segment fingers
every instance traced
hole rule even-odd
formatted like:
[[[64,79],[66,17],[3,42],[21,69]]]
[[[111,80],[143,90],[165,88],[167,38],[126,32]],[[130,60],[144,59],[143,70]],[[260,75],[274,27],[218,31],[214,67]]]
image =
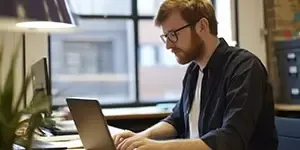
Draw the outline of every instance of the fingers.
[[[119,134],[117,134],[113,136],[113,140],[116,146],[117,146],[123,141],[125,141],[123,140],[133,136],[134,134],[134,133],[128,130],[125,130],[125,131]]]
[[[142,145],[143,144],[143,140],[139,138],[134,137],[130,137],[132,138],[125,139],[118,145],[117,150],[132,150]]]
[[[121,137],[122,138],[119,138],[116,142],[115,140],[115,145],[118,145],[125,139]]]
[[[118,143],[116,148],[117,150],[124,150],[123,148],[126,148],[124,147],[125,144],[126,143],[128,142],[128,139],[123,139],[122,141],[121,140],[119,144]],[[127,148],[127,147],[126,147]]]
[[[113,140],[115,145],[118,145],[122,139],[123,139],[121,134],[118,134],[113,136]]]
[[[143,141],[136,141],[131,144],[129,146],[126,150],[134,150],[141,146],[142,144],[143,146]]]

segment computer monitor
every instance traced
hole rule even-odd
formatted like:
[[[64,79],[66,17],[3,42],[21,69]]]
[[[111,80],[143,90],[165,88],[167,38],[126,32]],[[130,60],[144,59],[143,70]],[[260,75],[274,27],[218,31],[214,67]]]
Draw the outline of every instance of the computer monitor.
[[[50,82],[47,66],[47,59],[48,58],[44,57],[34,63],[31,67],[32,81],[33,94],[37,93],[42,91],[46,93],[45,94],[50,96],[51,95]],[[50,100],[50,106],[52,106],[52,100]]]

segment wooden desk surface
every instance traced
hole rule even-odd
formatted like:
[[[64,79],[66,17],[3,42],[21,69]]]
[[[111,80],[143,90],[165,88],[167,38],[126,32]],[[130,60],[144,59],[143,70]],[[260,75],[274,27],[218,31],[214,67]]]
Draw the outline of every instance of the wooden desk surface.
[[[300,113],[300,104],[275,104],[275,110],[278,111],[299,111]]]
[[[63,136],[59,136],[45,137],[35,136],[35,140],[42,142],[45,145],[38,144],[40,145],[35,146],[35,145],[32,146],[38,149],[44,149],[53,148],[51,149],[58,148],[56,149],[63,147],[70,147],[66,149],[70,149],[75,150],[75,149],[80,150],[84,150],[83,148],[83,144],[80,139],[80,136],[78,135],[61,135]],[[112,136],[116,134],[124,131],[125,130],[121,129],[111,126],[108,126],[108,129],[111,135]],[[75,124],[72,125],[75,126]]]
[[[107,120],[111,120],[130,119],[140,119],[159,118],[163,118],[168,116],[171,112],[171,110],[169,109],[165,109],[154,106],[151,106],[147,107],[142,107],[114,108],[106,108],[102,109],[103,113]],[[71,114],[69,112],[68,108],[66,107],[63,112],[55,112],[53,116],[55,117],[53,118],[65,118],[68,120],[72,120]]]
[[[137,107],[133,108],[118,108],[104,109],[102,110],[107,120],[111,120],[126,119],[137,119],[156,118],[162,118],[167,117],[170,113],[171,111],[156,107]]]

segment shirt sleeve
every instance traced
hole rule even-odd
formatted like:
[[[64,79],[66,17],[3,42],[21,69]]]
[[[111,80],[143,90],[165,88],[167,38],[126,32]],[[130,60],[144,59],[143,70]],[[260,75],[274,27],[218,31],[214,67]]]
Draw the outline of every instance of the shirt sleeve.
[[[266,86],[267,82],[267,74],[262,65],[257,58],[251,58],[242,62],[235,70],[227,85],[227,90],[225,99],[226,101],[226,107],[223,119],[223,123],[222,127],[211,131],[201,137],[201,138],[211,149],[216,150],[246,150],[250,140],[263,105],[264,93]]]
[[[176,105],[173,109],[172,113],[164,119],[162,120],[170,124],[176,129],[177,133],[177,137],[182,137],[182,136],[184,133],[184,124],[183,117],[181,117],[182,107],[182,100],[178,101]]]
[[[188,67],[188,68],[182,82],[183,88],[180,99],[175,106],[172,111],[170,115],[168,115],[165,119],[161,120],[170,124],[176,129],[177,133],[177,138],[183,138],[185,133],[184,115],[183,107],[184,101],[183,103],[184,99],[183,94],[185,89],[186,83],[188,79],[187,79],[191,70],[197,65],[193,63],[191,63]]]

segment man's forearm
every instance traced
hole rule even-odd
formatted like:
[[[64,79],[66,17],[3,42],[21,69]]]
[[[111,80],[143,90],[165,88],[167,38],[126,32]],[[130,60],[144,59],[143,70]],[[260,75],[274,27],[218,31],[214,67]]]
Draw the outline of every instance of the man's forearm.
[[[160,122],[142,132],[138,133],[141,134],[148,138],[153,139],[168,139],[173,138],[175,137],[177,133],[175,128],[170,124],[166,122]]]
[[[206,145],[201,139],[182,139],[178,140],[175,140],[161,141],[162,143],[163,150],[195,150],[211,150],[211,148]]]

